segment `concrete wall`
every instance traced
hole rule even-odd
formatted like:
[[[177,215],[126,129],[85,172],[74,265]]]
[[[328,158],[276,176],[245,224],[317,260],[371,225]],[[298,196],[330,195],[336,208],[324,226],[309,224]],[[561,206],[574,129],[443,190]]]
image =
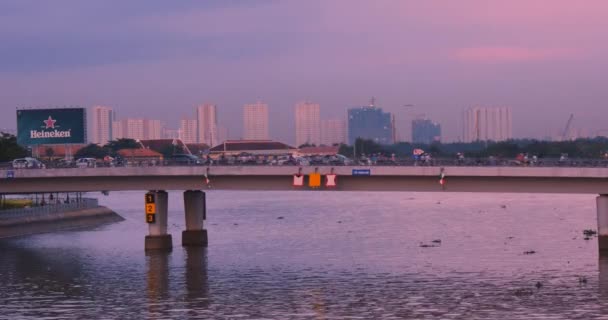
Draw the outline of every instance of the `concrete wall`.
[[[61,212],[57,212],[46,214],[29,214],[25,213],[20,216],[7,217],[0,220],[0,238],[14,237],[27,235],[52,232],[69,229],[83,228],[97,226],[103,224],[125,220],[107,207],[98,206],[93,208],[79,209]]]

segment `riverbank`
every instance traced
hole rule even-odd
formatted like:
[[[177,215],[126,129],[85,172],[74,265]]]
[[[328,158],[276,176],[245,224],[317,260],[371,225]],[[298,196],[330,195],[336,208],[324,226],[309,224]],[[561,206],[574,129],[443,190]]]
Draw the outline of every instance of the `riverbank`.
[[[8,210],[0,211],[0,239],[5,238],[60,231],[70,229],[75,229],[93,227],[108,223],[123,221],[125,219],[107,207],[97,205],[97,199],[88,199],[80,203],[61,205],[49,205],[45,207]]]

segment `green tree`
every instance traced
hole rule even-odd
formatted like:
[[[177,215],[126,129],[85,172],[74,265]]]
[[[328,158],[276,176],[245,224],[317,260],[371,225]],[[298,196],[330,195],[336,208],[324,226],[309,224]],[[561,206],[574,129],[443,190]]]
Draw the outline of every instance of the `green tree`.
[[[77,151],[74,156],[76,158],[92,158],[101,159],[110,154],[110,150],[107,148],[98,146],[97,144],[90,144]]]
[[[118,150],[125,149],[136,149],[140,148],[140,144],[137,141],[133,139],[128,139],[122,138],[120,139],[114,140],[107,143],[104,147],[110,150],[114,155]]]
[[[0,162],[12,161],[17,158],[25,157],[28,153],[26,149],[17,144],[16,136],[5,133],[0,133]]]

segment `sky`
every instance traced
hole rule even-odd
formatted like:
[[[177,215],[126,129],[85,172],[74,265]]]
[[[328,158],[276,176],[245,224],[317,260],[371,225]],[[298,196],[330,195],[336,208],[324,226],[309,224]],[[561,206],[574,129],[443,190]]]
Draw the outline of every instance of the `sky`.
[[[179,119],[194,116],[194,106],[207,102],[217,104],[220,124],[227,126],[233,139],[241,136],[242,105],[260,100],[269,104],[271,138],[289,142],[294,140],[294,105],[302,100],[320,103],[322,119],[346,118],[346,108],[368,104],[373,95],[376,99],[376,105],[396,114],[397,127],[404,132],[411,117],[423,115],[442,124],[444,141],[457,140],[461,134],[461,114],[463,109],[473,106],[507,106],[512,108],[514,136],[540,138],[557,135],[564,127],[570,114],[574,114],[573,126],[588,135],[608,134],[606,77],[608,68],[608,1],[517,0],[501,1],[475,0],[444,1],[376,0],[255,0],[181,1],[65,0],[46,1],[28,0],[2,0],[0,4],[0,128],[15,128],[15,107],[85,106],[104,105],[113,107],[120,117],[143,117],[165,120],[169,127],[177,127]]]

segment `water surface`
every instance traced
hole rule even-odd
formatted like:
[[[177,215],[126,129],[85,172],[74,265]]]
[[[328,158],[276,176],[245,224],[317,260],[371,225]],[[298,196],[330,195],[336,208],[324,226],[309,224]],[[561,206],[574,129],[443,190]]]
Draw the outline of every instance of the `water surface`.
[[[169,193],[169,232],[173,234],[174,250],[170,253],[145,254],[143,244],[147,229],[143,208],[143,192],[113,193],[99,200],[125,217],[125,221],[88,230],[80,230],[26,237],[0,242],[0,319],[49,318],[311,319],[608,319],[608,260],[598,259],[596,239],[584,240],[583,229],[596,229],[595,198],[588,195],[543,195],[440,193],[259,192],[207,191],[209,244],[207,249],[185,249],[181,247],[181,232],[184,228],[183,201],[179,192]]]

